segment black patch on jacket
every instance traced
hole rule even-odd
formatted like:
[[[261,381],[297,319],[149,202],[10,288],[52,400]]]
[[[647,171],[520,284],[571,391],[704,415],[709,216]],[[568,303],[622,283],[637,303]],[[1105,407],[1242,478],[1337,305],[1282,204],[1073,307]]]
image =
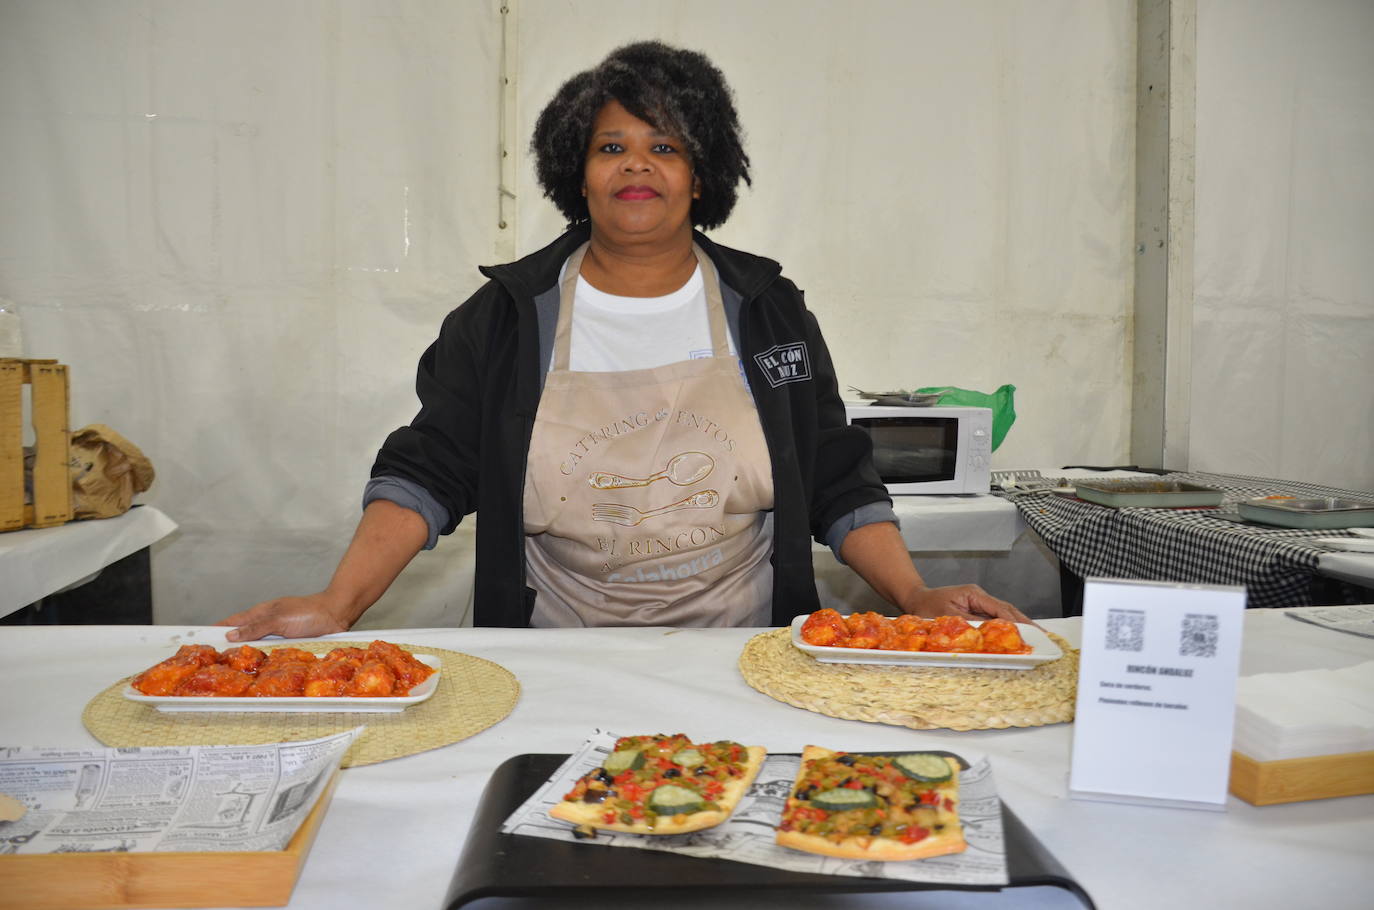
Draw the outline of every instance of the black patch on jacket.
[[[804,342],[799,341],[774,346],[754,356],[755,361],[771,387],[776,388],[787,383],[812,380],[810,359]]]

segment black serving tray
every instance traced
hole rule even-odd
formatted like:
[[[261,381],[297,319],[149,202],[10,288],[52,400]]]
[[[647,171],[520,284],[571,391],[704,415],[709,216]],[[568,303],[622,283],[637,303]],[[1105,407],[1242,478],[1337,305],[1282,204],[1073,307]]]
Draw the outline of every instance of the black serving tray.
[[[517,898],[604,903],[609,906],[632,899],[651,905],[653,893],[681,892],[680,896],[707,901],[714,897],[745,897],[750,891],[855,893],[919,890],[999,891],[996,886],[962,886],[795,872],[713,858],[698,858],[665,852],[585,844],[500,833],[504,820],[539,788],[569,757],[565,754],[521,754],[506,760],[493,774],[484,791],[444,905],[451,910],[483,898]],[[1003,802],[1002,811],[1009,880],[1007,887],[1052,886],[1070,891],[1088,910],[1096,910],[1090,896]]]

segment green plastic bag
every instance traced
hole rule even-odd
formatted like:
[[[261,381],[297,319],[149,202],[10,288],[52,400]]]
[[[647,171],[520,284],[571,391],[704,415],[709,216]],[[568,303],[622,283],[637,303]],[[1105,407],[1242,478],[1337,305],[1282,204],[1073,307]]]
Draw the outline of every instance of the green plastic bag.
[[[1006,383],[990,394],[956,387],[929,387],[916,390],[917,394],[940,394],[937,406],[985,407],[992,409],[992,436],[991,445],[992,451],[996,451],[1015,421],[1014,397],[1015,387]]]

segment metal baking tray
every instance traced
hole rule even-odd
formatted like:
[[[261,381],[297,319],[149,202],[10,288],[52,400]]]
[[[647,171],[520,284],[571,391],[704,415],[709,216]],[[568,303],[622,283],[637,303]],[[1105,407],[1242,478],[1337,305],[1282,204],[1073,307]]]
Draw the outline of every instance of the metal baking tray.
[[[1137,480],[1087,480],[1075,482],[1076,495],[1081,499],[1105,506],[1125,508],[1137,507],[1154,508],[1201,507],[1221,505],[1224,494],[1220,489],[1178,481],[1141,479]]]
[[[1374,501],[1327,497],[1278,499],[1266,497],[1244,501],[1237,505],[1242,517],[1261,523],[1283,527],[1305,529],[1341,529],[1374,525]]]

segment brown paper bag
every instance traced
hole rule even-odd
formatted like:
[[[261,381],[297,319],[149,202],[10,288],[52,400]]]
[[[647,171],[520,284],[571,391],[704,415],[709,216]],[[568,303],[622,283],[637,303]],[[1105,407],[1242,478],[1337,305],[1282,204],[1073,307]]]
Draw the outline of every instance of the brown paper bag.
[[[82,428],[72,435],[70,443],[70,467],[73,490],[73,509],[75,519],[109,518],[124,513],[130,508],[133,496],[148,489],[155,478],[154,468],[138,447],[109,427],[101,424],[93,424]]]

